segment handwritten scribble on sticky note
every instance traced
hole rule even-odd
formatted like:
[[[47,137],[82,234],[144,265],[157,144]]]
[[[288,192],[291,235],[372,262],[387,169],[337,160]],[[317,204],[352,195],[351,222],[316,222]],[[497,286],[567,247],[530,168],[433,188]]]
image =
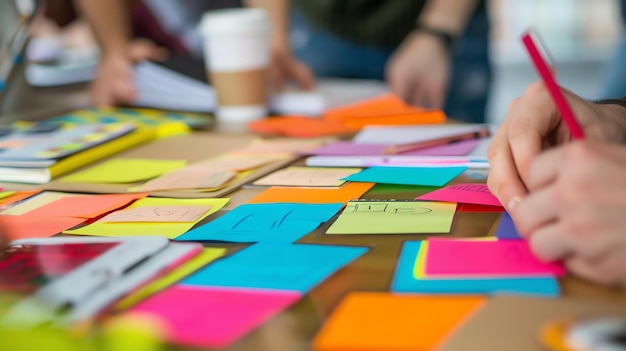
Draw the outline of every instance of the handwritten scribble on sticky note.
[[[118,211],[110,214],[103,218],[101,222],[194,222],[211,209],[211,206],[147,206],[145,207],[137,207]]]
[[[350,201],[339,217],[328,230],[326,234],[373,234],[448,233],[456,210],[456,204],[450,203],[439,203],[412,201]]]
[[[329,168],[307,167],[289,167],[275,172],[254,182],[254,185],[269,186],[300,186],[323,187],[336,187],[342,185],[346,181],[340,179],[360,171],[360,168]]]

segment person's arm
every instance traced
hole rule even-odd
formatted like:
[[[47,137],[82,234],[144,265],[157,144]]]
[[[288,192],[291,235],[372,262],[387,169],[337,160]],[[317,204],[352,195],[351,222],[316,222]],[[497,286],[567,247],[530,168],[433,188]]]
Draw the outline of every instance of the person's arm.
[[[292,78],[295,80],[302,89],[311,89],[314,85],[314,78],[310,69],[305,65],[294,58],[289,41],[289,34],[290,26],[289,22],[290,4],[290,0],[246,0],[245,3],[248,7],[262,8],[267,12],[272,25],[270,37],[271,53],[270,78],[275,89],[281,91],[285,81]]]
[[[464,30],[479,1],[477,0],[429,0],[416,21],[416,29],[410,33],[389,60],[386,69],[386,78],[392,91],[414,105],[433,108],[442,108],[447,90],[451,71],[450,64],[450,49],[447,42],[459,36]]]
[[[128,6],[127,1],[123,0],[109,0],[105,1],[99,0],[76,0],[77,4],[82,15],[88,22],[92,29],[101,49],[103,56],[126,56],[127,52],[127,48],[130,38]]]
[[[479,1],[477,0],[431,0],[426,2],[425,6],[417,20],[417,24],[428,28],[438,30],[446,33],[454,37],[461,35],[465,28]]]
[[[76,0],[76,4],[81,14],[87,21],[92,29],[100,47],[102,53],[99,67],[90,89],[92,100],[98,106],[109,106],[118,103],[130,103],[136,98],[136,92],[132,72],[133,62],[149,59],[163,59],[167,54],[165,50],[158,47],[148,40],[137,40],[131,41],[130,34],[130,21],[129,10],[130,2],[126,0]]]

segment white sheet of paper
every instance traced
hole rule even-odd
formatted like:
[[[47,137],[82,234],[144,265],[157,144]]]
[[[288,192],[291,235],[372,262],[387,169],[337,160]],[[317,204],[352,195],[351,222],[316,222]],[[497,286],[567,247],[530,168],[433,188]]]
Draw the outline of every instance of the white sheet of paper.
[[[362,129],[353,139],[354,143],[372,144],[394,145],[427,141],[460,134],[464,133],[468,133],[480,130],[486,126],[482,124],[460,125],[452,125],[446,124],[442,125],[396,126],[369,126]]]

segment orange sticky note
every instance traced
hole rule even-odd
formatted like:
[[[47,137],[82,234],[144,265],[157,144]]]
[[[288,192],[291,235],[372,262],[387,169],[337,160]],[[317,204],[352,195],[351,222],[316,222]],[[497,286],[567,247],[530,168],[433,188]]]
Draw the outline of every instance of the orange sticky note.
[[[330,109],[325,112],[323,116],[326,120],[340,121],[344,117],[362,117],[388,115],[412,113],[425,111],[422,108],[411,106],[407,104],[399,97],[393,94],[386,94],[373,98],[342,106]]]
[[[332,122],[356,130],[368,125],[400,125],[431,124],[444,123],[446,120],[446,115],[440,110],[427,110],[406,104],[400,97],[392,94],[386,94],[375,98],[327,110],[323,117],[325,121]]]
[[[247,203],[270,203],[274,202],[297,203],[327,203],[346,202],[353,199],[357,199],[374,186],[374,183],[362,183],[352,182],[344,185],[337,189],[322,189],[308,188],[286,187],[271,187],[252,199]]]
[[[261,134],[283,135],[285,136],[306,138],[307,137],[314,137],[345,134],[355,132],[357,129],[345,126],[339,123],[328,120],[318,119],[309,117],[287,116],[282,117],[275,117],[252,122],[247,125],[250,131]]]
[[[147,193],[136,193],[132,194],[111,194],[83,196],[71,196],[65,197],[26,213],[24,215],[32,218],[37,217],[65,217],[88,218],[94,218],[106,213],[125,206],[130,203],[138,199],[146,197]]]
[[[23,216],[0,215],[0,231],[2,236],[2,240],[7,242],[19,239],[34,238],[42,238],[49,237],[71,228],[87,220],[83,218],[61,217],[43,217]]]
[[[329,351],[408,350],[421,351],[430,350],[439,343],[473,312],[483,304],[485,298],[476,296],[453,297],[435,296],[403,295],[388,293],[350,293],[339,305],[323,326],[313,342],[314,351]]]

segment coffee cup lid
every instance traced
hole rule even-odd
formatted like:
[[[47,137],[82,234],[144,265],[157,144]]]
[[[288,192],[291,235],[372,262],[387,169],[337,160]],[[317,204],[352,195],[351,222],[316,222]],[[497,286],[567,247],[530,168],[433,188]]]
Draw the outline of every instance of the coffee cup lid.
[[[222,35],[242,34],[269,29],[269,20],[265,10],[256,8],[238,8],[236,9],[225,9],[210,11],[206,12],[203,16],[199,26],[199,31],[203,36]]]

